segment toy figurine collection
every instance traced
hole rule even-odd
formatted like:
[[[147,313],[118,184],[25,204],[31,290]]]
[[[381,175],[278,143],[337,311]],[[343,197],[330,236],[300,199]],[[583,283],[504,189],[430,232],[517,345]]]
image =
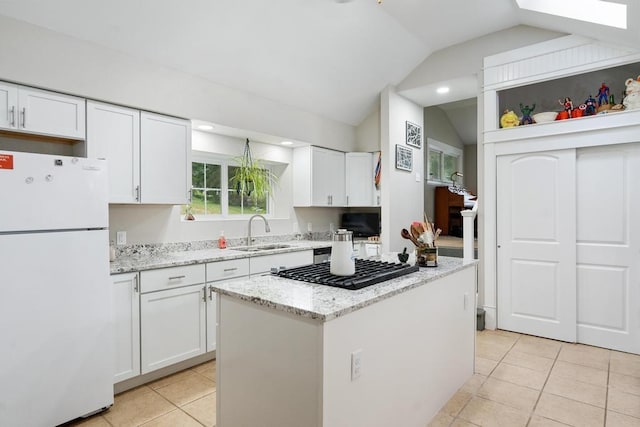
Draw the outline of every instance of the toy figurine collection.
[[[559,120],[563,120],[632,109],[636,109],[640,108],[640,75],[635,79],[630,78],[625,81],[625,90],[623,93],[623,99],[621,103],[616,104],[614,100],[614,96],[609,88],[604,81],[596,92],[597,99],[591,94],[580,104],[576,106],[570,97],[565,97],[557,101],[562,108],[560,112],[547,112],[532,114],[536,107],[535,103],[528,105],[519,104],[521,114],[520,118],[513,110],[506,109],[500,119],[500,127],[505,128]]]

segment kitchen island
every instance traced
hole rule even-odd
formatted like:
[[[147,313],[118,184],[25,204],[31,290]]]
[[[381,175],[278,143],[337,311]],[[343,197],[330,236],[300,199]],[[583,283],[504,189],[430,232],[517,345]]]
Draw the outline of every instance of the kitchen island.
[[[218,284],[212,288],[218,293],[217,400],[217,426],[329,427],[348,426],[424,426],[473,373],[475,329],[476,262],[463,264],[461,259],[440,257],[438,268],[426,268],[414,273],[354,291],[296,281],[269,275]]]

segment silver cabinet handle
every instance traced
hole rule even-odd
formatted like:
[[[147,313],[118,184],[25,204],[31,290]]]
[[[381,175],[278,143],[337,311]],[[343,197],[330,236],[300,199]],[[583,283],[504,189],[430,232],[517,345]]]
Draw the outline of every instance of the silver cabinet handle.
[[[206,284],[203,288],[203,302],[206,302],[207,301],[206,292]]]
[[[380,197],[378,194],[377,199],[377,203],[379,206],[380,202]]]
[[[209,287],[209,300],[212,301],[213,288],[210,284]]]
[[[230,271],[234,271],[238,269],[237,267],[232,267],[234,268],[226,268],[222,271],[226,272]]]
[[[140,201],[140,187],[139,185],[135,187],[135,199],[136,201]]]
[[[11,117],[10,124],[11,126],[15,126],[15,111],[16,107],[14,106],[12,106],[10,111]]]
[[[22,111],[22,127],[25,128],[26,128],[26,108],[23,108]]]
[[[139,290],[138,275],[134,276],[134,292],[139,292]]]
[[[191,203],[192,201],[192,190],[189,190],[188,192],[187,199],[188,197],[188,202]]]
[[[186,275],[179,275],[181,276],[177,276],[169,277],[168,280],[175,280],[182,279],[186,277]]]
[[[349,205],[349,197],[347,194],[346,199],[346,204]]]

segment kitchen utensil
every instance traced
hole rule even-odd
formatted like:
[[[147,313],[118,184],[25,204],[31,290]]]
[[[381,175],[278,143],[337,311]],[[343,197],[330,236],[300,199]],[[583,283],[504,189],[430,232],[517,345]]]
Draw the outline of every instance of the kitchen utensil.
[[[420,237],[425,230],[424,230],[421,222],[414,221],[411,225],[410,228],[410,232],[413,237],[418,241]]]
[[[402,229],[401,232],[401,236],[406,239],[410,240],[416,246],[420,246],[420,244],[417,240],[417,239],[413,237],[407,229]]]
[[[353,249],[353,233],[345,229],[338,229],[332,236],[332,246],[330,264],[330,273],[334,275],[343,276],[349,276],[355,274],[355,255]]]
[[[409,254],[407,253],[407,249],[408,248],[404,247],[403,252],[398,254],[398,258],[401,263],[406,263],[409,257]]]

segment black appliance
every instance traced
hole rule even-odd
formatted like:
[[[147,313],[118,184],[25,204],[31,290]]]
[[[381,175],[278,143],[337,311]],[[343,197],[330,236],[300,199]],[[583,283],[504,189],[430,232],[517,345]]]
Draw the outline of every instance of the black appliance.
[[[351,212],[347,213],[343,213],[341,217],[341,224],[340,228],[346,229],[353,232],[353,237],[363,237],[378,236],[380,233],[380,217],[379,213],[358,213]]]
[[[339,276],[330,274],[330,262],[326,262],[287,269],[272,272],[272,274],[285,278],[353,290],[359,289],[408,274],[415,272],[419,270],[419,266],[415,265],[401,264],[371,260],[355,259],[355,274],[351,276]]]

